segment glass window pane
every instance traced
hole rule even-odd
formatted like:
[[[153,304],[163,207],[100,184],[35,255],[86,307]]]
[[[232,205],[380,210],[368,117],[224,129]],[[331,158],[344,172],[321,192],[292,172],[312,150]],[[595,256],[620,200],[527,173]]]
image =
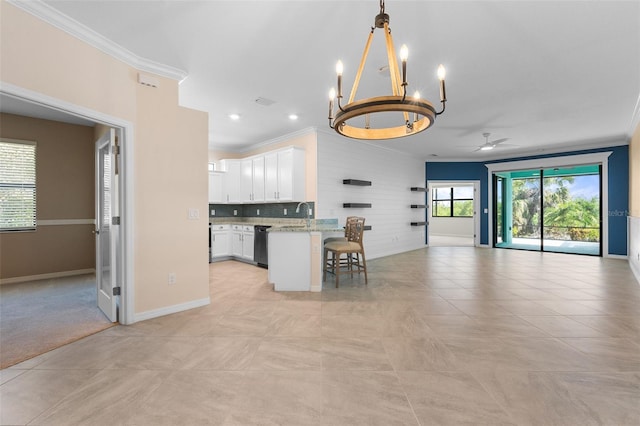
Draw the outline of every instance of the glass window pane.
[[[434,188],[434,195],[433,199],[436,200],[447,200],[451,199],[451,188]]]
[[[460,217],[469,217],[473,216],[473,200],[453,200],[453,216]]]
[[[19,142],[2,140],[0,144],[0,230],[31,230],[36,228],[36,145],[32,142]]]
[[[456,199],[473,199],[473,187],[469,186],[464,186],[466,187],[453,187],[453,198]]]
[[[434,201],[433,204],[433,211],[432,215],[435,217],[447,217],[451,216],[451,208],[450,201]]]

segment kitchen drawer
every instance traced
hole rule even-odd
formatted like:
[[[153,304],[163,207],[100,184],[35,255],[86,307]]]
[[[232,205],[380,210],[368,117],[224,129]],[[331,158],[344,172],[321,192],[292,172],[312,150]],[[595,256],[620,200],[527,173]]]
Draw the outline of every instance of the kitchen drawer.
[[[234,231],[241,231],[243,230],[243,226],[241,225],[231,225],[231,229]]]
[[[246,225],[244,226],[243,227],[243,231],[246,232],[254,232],[254,226],[252,225]]]
[[[222,231],[229,230],[231,229],[229,224],[212,224],[211,226],[211,230],[214,231]]]

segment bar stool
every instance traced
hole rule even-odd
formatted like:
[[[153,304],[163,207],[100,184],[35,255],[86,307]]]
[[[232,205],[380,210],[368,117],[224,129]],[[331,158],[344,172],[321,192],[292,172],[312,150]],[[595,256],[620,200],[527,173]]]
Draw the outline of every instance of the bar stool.
[[[367,271],[363,243],[364,228],[365,218],[359,217],[352,217],[345,229],[345,239],[342,239],[326,242],[324,246],[324,256],[323,281],[325,281],[327,272],[333,273],[336,277],[336,288],[339,288],[339,278],[341,274],[350,274],[352,278],[354,273],[364,273],[366,285],[368,282]],[[341,257],[346,254],[346,259]]]

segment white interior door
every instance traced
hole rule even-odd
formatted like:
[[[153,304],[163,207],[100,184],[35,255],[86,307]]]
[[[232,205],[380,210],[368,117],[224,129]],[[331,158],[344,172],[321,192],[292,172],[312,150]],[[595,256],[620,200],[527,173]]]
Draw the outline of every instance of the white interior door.
[[[119,231],[118,202],[118,188],[115,171],[117,158],[114,154],[115,150],[116,136],[115,129],[111,129],[96,142],[96,277],[98,306],[111,322],[117,322],[117,298],[114,294],[114,289],[117,285],[118,268],[117,261],[117,239]]]

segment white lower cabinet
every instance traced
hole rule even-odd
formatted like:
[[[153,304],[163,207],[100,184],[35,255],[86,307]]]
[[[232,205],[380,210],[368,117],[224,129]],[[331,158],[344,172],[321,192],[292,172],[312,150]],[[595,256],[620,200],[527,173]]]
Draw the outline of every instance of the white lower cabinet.
[[[242,236],[243,238],[242,225],[232,225],[231,238],[231,254],[236,257],[242,257],[243,251]]]
[[[231,230],[231,254],[232,256],[248,260],[253,262],[254,256],[254,226],[246,225],[232,225]]]
[[[211,226],[211,236],[212,254],[212,258],[226,257],[230,255],[230,225],[225,224],[221,225],[216,224]]]
[[[243,226],[243,242],[242,257],[253,262],[254,258],[254,226]]]

